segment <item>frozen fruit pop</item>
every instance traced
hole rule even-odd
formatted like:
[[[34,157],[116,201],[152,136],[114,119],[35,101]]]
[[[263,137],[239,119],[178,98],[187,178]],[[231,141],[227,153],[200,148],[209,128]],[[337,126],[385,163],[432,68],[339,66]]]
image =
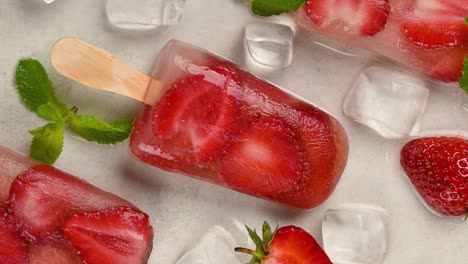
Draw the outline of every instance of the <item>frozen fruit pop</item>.
[[[86,182],[53,167],[33,161],[26,157],[0,146],[0,249],[0,263],[29,264],[35,263],[64,264],[78,264],[82,263],[95,264],[109,263],[136,264],[146,263],[152,248],[152,229],[147,215],[128,202],[117,196],[102,190]]]
[[[465,58],[468,53],[468,26],[464,19],[468,14],[468,0],[359,0],[355,1],[339,0],[308,0],[296,14],[297,20],[300,24],[311,30],[366,48],[424,73],[434,78],[447,82],[458,81],[462,76],[462,71]]]
[[[108,83],[114,83],[117,92],[147,102],[134,124],[130,145],[133,155],[144,162],[169,171],[174,171],[221,185],[251,195],[260,197],[297,208],[311,208],[320,204],[332,193],[345,167],[348,153],[348,144],[345,132],[337,120],[318,108],[307,103],[263,80],[259,79],[230,62],[206,51],[185,43],[173,40],[167,44],[149,77],[140,78],[142,73],[133,74],[135,70],[122,71],[123,63],[108,53],[75,39],[65,39],[58,42],[52,50],[52,64],[63,74],[90,86],[109,90]],[[140,80],[150,86],[129,88],[128,82],[124,84],[120,80]],[[83,69],[96,74],[77,73]],[[114,78],[124,72],[125,77]],[[100,60],[95,54],[101,54]],[[111,68],[119,70],[113,72]]]

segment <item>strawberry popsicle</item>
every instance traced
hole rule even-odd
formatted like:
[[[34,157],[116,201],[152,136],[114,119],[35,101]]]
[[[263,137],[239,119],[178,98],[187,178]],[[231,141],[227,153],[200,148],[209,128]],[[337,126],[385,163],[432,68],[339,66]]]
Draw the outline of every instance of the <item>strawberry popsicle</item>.
[[[348,155],[348,143],[345,131],[337,120],[322,110],[241,69],[237,65],[207,51],[177,40],[169,41],[161,53],[157,63],[149,76],[135,70],[108,52],[76,38],[64,38],[55,44],[51,52],[52,65],[62,74],[93,88],[115,92],[147,103],[134,123],[130,141],[131,154],[142,161],[166,170],[180,173],[217,184],[251,195],[263,198],[296,208],[313,208],[329,197],[339,180],[346,164]]]
[[[166,170],[178,172],[215,183],[247,194],[260,197],[293,207],[302,208],[312,208],[322,203],[332,192],[337,184],[346,164],[348,152],[348,144],[345,132],[337,120],[318,108],[307,103],[263,80],[259,79],[231,62],[189,44],[173,40],[168,43],[161,53],[160,57],[152,72],[152,76],[160,81],[165,92],[156,104],[145,106],[135,122],[131,138],[131,151],[135,157],[145,162]]]
[[[422,72],[436,79],[447,82],[457,81],[461,78],[465,58],[468,53],[468,26],[464,19],[468,14],[468,0],[360,0],[356,1],[336,0],[308,0],[296,14],[297,22],[311,31],[316,31],[340,40],[365,48]]]
[[[147,215],[139,210],[132,204],[115,195],[104,191],[88,183],[53,167],[35,162],[24,156],[0,146],[0,249],[0,263],[30,264],[34,263],[65,264],[78,264],[82,263],[95,264],[109,263],[136,264],[146,263],[151,252],[153,232]]]

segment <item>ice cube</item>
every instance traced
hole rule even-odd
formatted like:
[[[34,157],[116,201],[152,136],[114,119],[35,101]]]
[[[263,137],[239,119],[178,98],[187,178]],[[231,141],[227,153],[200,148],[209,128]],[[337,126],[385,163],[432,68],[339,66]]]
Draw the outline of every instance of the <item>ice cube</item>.
[[[49,4],[55,1],[56,0],[44,0],[45,3]]]
[[[142,30],[154,29],[162,25],[173,25],[178,23],[182,17],[186,0],[139,0],[135,1],[123,0],[107,0],[106,10],[108,19],[111,24],[121,29]]]
[[[240,246],[249,248],[253,246],[249,241],[247,233],[244,228],[237,220],[233,220],[232,224],[225,228],[219,225],[215,225],[208,230],[194,247],[188,251],[178,260],[177,264],[212,264],[216,263],[231,264],[242,264],[247,262],[249,258],[248,255],[234,252],[234,248]]]
[[[355,204],[343,205],[336,209],[326,210],[322,225],[322,230],[324,249],[327,254],[333,263],[337,264],[341,263],[358,264],[378,264],[382,262],[387,249],[387,234],[386,221],[387,215],[386,211],[379,207],[367,205]]]
[[[371,66],[363,71],[354,82],[344,101],[344,113],[354,120],[371,128],[384,137],[389,138],[401,138],[419,132],[419,121],[425,111],[429,93],[427,88],[425,79],[419,76],[393,67],[375,66]]]
[[[286,25],[263,21],[257,21],[247,25],[245,29],[245,39],[247,48],[249,53],[254,60],[259,63],[268,66],[282,68],[288,67],[291,64],[293,56],[293,46],[294,32],[292,28]]]

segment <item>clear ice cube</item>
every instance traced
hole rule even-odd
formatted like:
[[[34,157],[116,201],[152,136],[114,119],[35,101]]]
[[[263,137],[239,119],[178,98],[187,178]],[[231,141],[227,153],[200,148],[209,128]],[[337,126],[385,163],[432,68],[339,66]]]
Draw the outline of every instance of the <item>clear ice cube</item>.
[[[387,248],[387,229],[386,225],[387,212],[380,207],[356,204],[344,205],[336,209],[326,210],[322,225],[322,230],[324,249],[327,254],[333,263],[338,264],[378,264],[383,261]]]
[[[154,29],[162,25],[173,25],[178,23],[182,17],[186,0],[139,0],[135,1],[123,0],[107,0],[106,11],[109,22],[118,28],[133,30],[145,30]]]
[[[263,21],[257,21],[247,25],[245,29],[245,39],[247,48],[249,53],[254,60],[259,63],[268,66],[282,68],[288,67],[292,61],[294,47],[293,49],[294,32],[292,28],[286,25]]]
[[[232,224],[227,227],[216,225],[210,228],[195,245],[195,246],[186,252],[177,262],[177,264],[212,264],[216,263],[231,264],[242,264],[247,262],[251,258],[244,254],[236,253],[233,248],[240,246],[250,248],[254,246],[249,241],[248,235],[243,226],[237,220],[233,220]]]
[[[419,122],[425,110],[429,94],[429,90],[426,87],[426,80],[419,76],[393,67],[371,66],[363,71],[354,82],[344,101],[344,113],[352,119],[371,128],[384,137],[389,138],[401,138],[412,134],[416,134],[419,130]]]

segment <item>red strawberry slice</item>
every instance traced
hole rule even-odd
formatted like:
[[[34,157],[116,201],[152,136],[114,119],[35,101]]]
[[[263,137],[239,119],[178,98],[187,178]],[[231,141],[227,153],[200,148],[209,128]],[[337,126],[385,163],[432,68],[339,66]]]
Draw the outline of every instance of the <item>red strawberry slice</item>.
[[[301,228],[294,226],[286,226],[272,231],[270,225],[266,222],[263,223],[263,234],[261,239],[256,231],[247,227],[248,232],[253,241],[255,241],[256,247],[255,251],[242,248],[235,248],[235,251],[253,255],[252,260],[248,263],[277,264],[332,264],[332,263],[326,254],[314,238],[314,237]]]
[[[446,0],[417,0],[414,9],[406,19],[403,24],[403,29],[408,39],[415,45],[428,49],[435,49],[433,48],[468,46],[468,26],[463,18],[468,15],[468,1],[463,4],[455,3],[458,1]]]
[[[131,136],[130,143],[132,154],[136,157],[144,162],[169,171],[173,171],[190,175],[201,176],[215,180],[217,176],[216,164],[204,163],[197,162],[191,151],[192,147],[188,140],[180,137],[175,137],[169,140],[161,139],[154,134],[153,129],[153,107],[147,105],[137,118]]]
[[[307,0],[303,8],[310,19],[314,23],[322,30],[333,30],[337,29],[357,35],[368,36],[372,36],[383,30],[387,22],[390,10],[390,0]]]
[[[101,211],[87,212],[74,215],[63,224],[63,235],[79,253],[83,260],[88,264],[134,264],[145,263],[149,256],[152,246],[152,229],[147,215],[135,209],[124,207],[113,207]]]
[[[170,140],[176,139],[174,143],[182,146],[191,145],[191,149],[198,161],[204,162],[212,160],[218,156],[222,151],[227,141],[237,132],[239,108],[237,104],[237,100],[233,96],[228,94],[229,86],[234,85],[233,80],[234,76],[228,72],[220,68],[214,69],[205,69],[203,73],[195,75],[191,75],[173,84],[166,94],[156,106],[154,110],[153,124],[153,128],[155,132],[161,139]]]
[[[468,211],[468,140],[455,137],[430,137],[426,138],[422,138],[411,141],[404,146],[401,151],[401,165],[412,183],[421,196],[431,208],[444,215],[465,215]]]
[[[293,133],[284,121],[278,118],[268,117],[261,119],[239,135],[239,140],[231,146],[221,163],[220,168],[220,173],[227,185],[237,190],[254,195],[268,197],[273,197],[285,192],[290,192],[296,189],[298,185],[298,181],[307,174],[307,168],[304,162],[305,155],[301,147],[299,146]]]
[[[25,242],[21,237],[16,225],[14,221],[11,217],[7,212],[7,211],[0,207],[0,263],[5,264],[23,264],[26,262],[27,254],[27,248]]]
[[[33,245],[29,248],[29,252],[27,264],[80,264],[84,263],[79,256],[76,251],[68,246],[58,244],[52,245],[39,245],[35,244],[37,245]]]
[[[10,194],[10,207],[18,222],[22,224],[26,235],[38,238],[49,235],[57,231],[65,219],[71,214],[75,212],[90,210],[96,210],[113,206],[132,206],[126,201],[114,195],[104,191],[90,184],[50,166],[44,165],[40,165],[31,168],[19,175],[12,184]]]

